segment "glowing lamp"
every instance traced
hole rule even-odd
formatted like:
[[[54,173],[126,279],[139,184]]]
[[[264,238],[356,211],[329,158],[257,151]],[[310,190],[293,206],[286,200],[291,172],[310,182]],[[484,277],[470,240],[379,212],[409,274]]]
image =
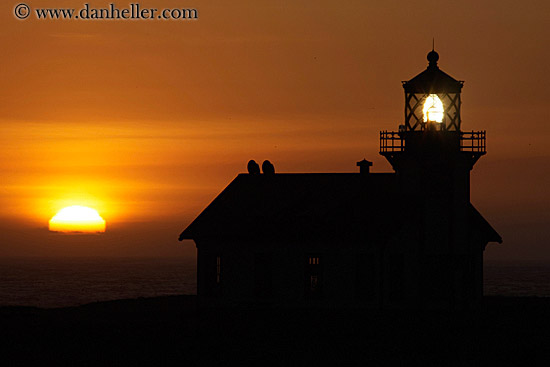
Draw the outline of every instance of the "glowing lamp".
[[[444,109],[443,104],[439,97],[435,94],[430,94],[425,100],[423,108],[423,122],[433,122],[442,123],[444,115]]]

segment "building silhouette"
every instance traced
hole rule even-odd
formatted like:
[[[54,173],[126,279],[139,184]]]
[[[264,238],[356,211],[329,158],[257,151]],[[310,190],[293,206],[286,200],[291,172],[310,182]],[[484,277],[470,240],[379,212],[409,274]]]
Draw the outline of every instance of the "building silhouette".
[[[370,173],[372,163],[366,160],[358,161],[359,173],[276,174],[271,164],[264,163],[270,170],[260,175],[257,163],[250,161],[248,174],[239,174],[181,234],[179,239],[194,239],[198,250],[197,282],[199,301],[212,305],[263,305],[275,307],[313,306],[390,308],[397,307],[469,307],[478,304],[483,294],[483,251],[489,242],[501,243],[502,239],[470,202],[470,171],[480,157],[486,154],[485,131],[462,131],[460,115],[462,83],[438,68],[438,53],[432,50],[428,55],[428,68],[403,84],[405,95],[405,120],[397,131],[381,131],[380,136],[380,152],[391,164],[396,173]]]

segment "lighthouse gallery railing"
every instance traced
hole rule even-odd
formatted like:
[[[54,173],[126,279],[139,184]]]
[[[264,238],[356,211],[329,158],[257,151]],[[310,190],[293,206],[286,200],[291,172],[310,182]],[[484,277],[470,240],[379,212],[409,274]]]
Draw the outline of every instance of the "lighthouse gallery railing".
[[[460,150],[466,152],[477,153],[482,155],[486,153],[486,131],[474,131],[460,132]],[[380,153],[391,153],[404,152],[406,148],[405,140],[403,136],[404,132],[388,131],[380,131]]]

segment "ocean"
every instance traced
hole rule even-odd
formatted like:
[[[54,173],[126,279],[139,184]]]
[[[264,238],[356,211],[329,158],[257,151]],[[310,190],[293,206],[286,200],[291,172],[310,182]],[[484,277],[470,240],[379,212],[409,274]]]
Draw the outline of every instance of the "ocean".
[[[486,263],[484,266],[484,294],[488,296],[506,296],[529,297],[550,297],[550,263],[538,263],[534,262],[528,263],[513,263],[509,262],[505,263]]]
[[[156,259],[146,258],[81,258],[57,259],[37,258],[21,259],[0,259],[0,306],[12,305],[41,307],[46,308],[74,306],[98,301],[186,294],[196,294],[196,263],[194,258]]]
[[[86,258],[68,259],[23,258],[19,259],[0,259],[0,306],[31,306],[48,308],[74,306],[93,302],[110,300],[171,295],[196,294],[196,263],[194,258],[155,259],[123,258]],[[484,268],[484,294],[491,296],[527,296],[550,297],[550,264],[487,263]]]

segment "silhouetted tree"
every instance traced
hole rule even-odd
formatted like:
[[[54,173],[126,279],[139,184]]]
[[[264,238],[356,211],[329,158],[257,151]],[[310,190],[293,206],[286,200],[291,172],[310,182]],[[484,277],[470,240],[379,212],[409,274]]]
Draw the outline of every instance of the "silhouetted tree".
[[[273,165],[269,160],[265,160],[262,165],[262,170],[264,174],[270,174],[268,175],[275,174],[275,170]]]
[[[247,165],[248,173],[251,174],[260,174],[260,168],[258,164],[253,160],[250,160]]]

